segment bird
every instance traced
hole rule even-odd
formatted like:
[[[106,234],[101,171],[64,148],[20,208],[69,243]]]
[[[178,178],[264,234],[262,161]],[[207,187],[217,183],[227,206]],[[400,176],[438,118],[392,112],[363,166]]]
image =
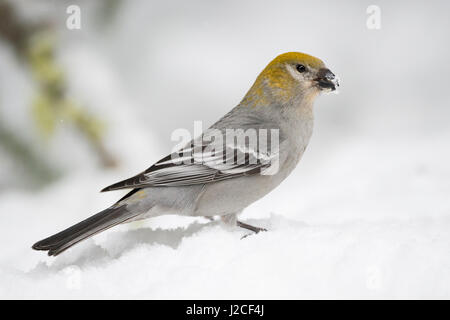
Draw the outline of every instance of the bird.
[[[163,158],[144,171],[134,176],[104,188],[101,192],[126,189],[131,190],[111,206],[102,211],[56,234],[35,243],[32,249],[47,251],[49,256],[56,256],[83,240],[120,224],[170,214],[197,217],[219,217],[227,225],[247,229],[255,233],[268,230],[239,221],[238,216],[244,209],[276,188],[296,167],[303,155],[312,135],[314,122],[313,107],[316,98],[322,93],[336,92],[339,85],[339,78],[318,58],[301,52],[287,52],[277,56],[264,68],[239,104],[199,136],[193,139],[183,147]],[[231,133],[233,139],[227,139]]]

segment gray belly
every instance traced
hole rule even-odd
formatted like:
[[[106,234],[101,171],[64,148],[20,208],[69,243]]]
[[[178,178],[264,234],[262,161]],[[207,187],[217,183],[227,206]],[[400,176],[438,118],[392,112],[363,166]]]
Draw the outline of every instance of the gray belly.
[[[278,186],[290,173],[296,166],[302,154],[299,153],[286,159],[280,159],[283,164],[279,169],[277,173],[273,175],[261,175],[247,176],[223,181],[206,185],[196,202],[193,215],[200,216],[226,215],[240,212],[249,205],[263,197]]]

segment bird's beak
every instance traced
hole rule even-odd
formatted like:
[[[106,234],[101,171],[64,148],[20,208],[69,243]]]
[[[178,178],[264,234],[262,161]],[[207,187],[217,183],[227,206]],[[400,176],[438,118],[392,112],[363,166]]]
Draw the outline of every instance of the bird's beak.
[[[339,80],[329,69],[325,68],[321,68],[318,72],[317,74],[317,78],[315,80],[318,86],[321,90],[328,90],[333,91],[337,90],[337,87],[339,87]]]

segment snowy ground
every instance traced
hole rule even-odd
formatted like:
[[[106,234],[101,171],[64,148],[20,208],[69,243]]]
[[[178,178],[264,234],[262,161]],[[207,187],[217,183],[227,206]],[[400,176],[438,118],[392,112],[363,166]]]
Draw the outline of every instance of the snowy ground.
[[[448,197],[450,193],[448,155],[433,154],[435,146],[448,141],[448,135],[434,138],[435,145],[417,139],[415,149],[400,143],[370,145],[361,140],[343,144],[348,148],[334,153],[319,163],[306,156],[293,177],[289,178],[279,189],[249,208],[243,217],[254,224],[269,228],[269,232],[240,239],[246,232],[239,230],[228,230],[216,222],[172,216],[138,224],[122,226],[91,239],[55,258],[49,258],[44,253],[31,251],[30,246],[34,241],[70,225],[107,205],[117,198],[117,194],[97,194],[97,190],[111,181],[112,175],[92,177],[94,173],[68,178],[37,194],[8,194],[1,197],[0,211],[8,223],[1,223],[0,298],[313,298],[450,298],[450,206]],[[389,154],[395,144],[397,152],[389,160],[373,159],[376,154]],[[316,153],[313,146],[309,152]]]

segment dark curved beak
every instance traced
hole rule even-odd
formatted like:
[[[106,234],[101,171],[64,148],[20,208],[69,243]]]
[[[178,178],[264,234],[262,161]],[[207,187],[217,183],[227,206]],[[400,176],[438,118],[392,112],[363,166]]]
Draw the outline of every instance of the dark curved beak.
[[[318,77],[314,80],[318,83],[317,84],[322,90],[329,89],[334,92],[339,86],[339,82],[338,78],[328,69],[326,68],[322,68],[318,71],[317,76]]]

